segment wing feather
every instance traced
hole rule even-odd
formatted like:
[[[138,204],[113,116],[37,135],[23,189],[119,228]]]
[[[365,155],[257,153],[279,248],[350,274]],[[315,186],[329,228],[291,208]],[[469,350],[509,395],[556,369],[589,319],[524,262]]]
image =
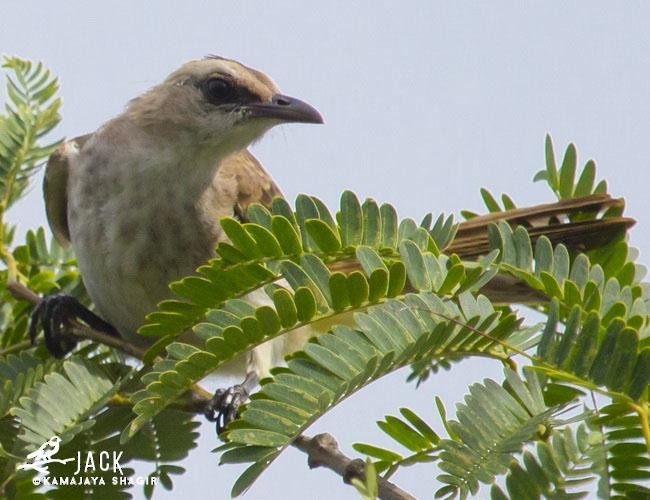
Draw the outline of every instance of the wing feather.
[[[49,159],[46,167],[43,186],[45,205],[48,222],[55,237],[61,245],[66,246],[70,245],[70,234],[67,216],[67,188],[70,163],[92,134],[88,134],[65,142],[55,150]]]
[[[224,159],[217,172],[215,182],[220,186],[234,185],[235,190],[233,204],[233,214],[241,220],[245,222],[248,207],[254,203],[259,203],[269,208],[274,197],[283,197],[282,193],[271,177],[264,169],[259,161],[247,150],[243,150]]]

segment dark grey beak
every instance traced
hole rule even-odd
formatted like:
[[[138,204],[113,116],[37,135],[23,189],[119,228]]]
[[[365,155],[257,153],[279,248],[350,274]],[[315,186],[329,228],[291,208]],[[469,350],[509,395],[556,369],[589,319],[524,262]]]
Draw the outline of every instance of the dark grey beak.
[[[312,123],[319,124],[323,123],[323,118],[317,110],[307,103],[296,98],[280,94],[276,94],[272,98],[271,102],[263,103],[251,103],[246,105],[248,112],[248,116],[252,118],[264,118],[275,119],[284,122]]]

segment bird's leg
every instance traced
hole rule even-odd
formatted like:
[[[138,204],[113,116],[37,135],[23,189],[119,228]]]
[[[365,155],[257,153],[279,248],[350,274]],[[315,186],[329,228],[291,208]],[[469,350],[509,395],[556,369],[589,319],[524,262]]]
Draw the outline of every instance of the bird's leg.
[[[235,419],[238,415],[238,410],[241,405],[247,401],[250,394],[259,383],[257,372],[251,368],[249,363],[245,378],[241,384],[237,384],[225,389],[223,388],[217,390],[211,400],[205,408],[204,413],[207,419],[212,422],[216,422],[216,428],[217,434],[221,434],[229,422]],[[251,356],[250,352],[247,356]]]
[[[57,358],[62,358],[76,346],[78,339],[72,334],[65,331],[65,327],[74,318],[82,321],[95,330],[114,336],[119,336],[115,328],[87,308],[74,297],[66,294],[55,294],[42,299],[40,303],[35,307],[30,316],[29,335],[33,345],[36,340],[38,326],[41,322],[44,332],[45,344],[49,352]]]

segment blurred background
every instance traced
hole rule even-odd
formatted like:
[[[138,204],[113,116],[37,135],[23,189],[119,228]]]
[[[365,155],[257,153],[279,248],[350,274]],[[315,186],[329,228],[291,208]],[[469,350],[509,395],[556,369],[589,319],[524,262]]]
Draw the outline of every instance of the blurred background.
[[[60,77],[63,119],[53,135],[71,137],[92,131],[122,110],[127,101],[152,86],[187,60],[217,53],[268,73],[285,93],[306,100],[322,112],[325,126],[289,125],[274,129],[252,149],[291,200],[300,192],[316,195],[334,209],[344,188],[395,205],[401,215],[419,219],[428,212],[458,213],[462,209],[482,210],[479,187],[510,194],[519,206],[554,200],[546,185],[532,183],[533,174],[544,165],[544,134],[550,133],[560,156],[569,141],[577,144],[580,164],[595,158],[599,177],[608,179],[611,194],[626,198],[628,215],[640,219],[630,238],[641,251],[640,261],[647,263],[650,252],[648,159],[650,155],[650,30],[650,3],[639,2],[614,3],[601,1],[549,2],[431,2],[255,2],[183,1],[44,2],[5,0],[0,8],[0,53],[42,61]],[[470,383],[488,377],[501,378],[501,368],[495,361],[469,361],[429,380],[418,389],[404,382],[408,372],[398,372],[355,395],[318,421],[308,433],[331,432],[349,454],[352,442],[389,443],[373,423],[407,405],[430,421],[437,421],[433,400],[439,394],[451,411]],[[290,448],[253,485],[245,499],[307,499],[358,498],[357,493],[328,470],[308,470],[306,456]],[[199,445],[183,464],[189,471],[176,479],[173,493],[157,488],[155,498],[226,498],[240,470],[235,466],[218,467],[212,449],[217,443],[213,429],[205,427]],[[38,177],[32,191],[7,217],[23,230],[46,224]],[[420,466],[396,476],[395,481],[418,498],[431,497],[436,477],[431,467]],[[135,498],[143,497],[141,489],[134,489]]]

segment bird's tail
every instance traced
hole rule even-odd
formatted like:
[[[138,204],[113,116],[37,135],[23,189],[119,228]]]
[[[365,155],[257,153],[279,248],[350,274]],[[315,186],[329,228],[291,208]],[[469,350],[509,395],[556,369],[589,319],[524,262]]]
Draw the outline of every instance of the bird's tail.
[[[635,224],[634,220],[621,215],[624,208],[624,200],[612,198],[606,194],[594,194],[589,196],[562,200],[557,202],[481,215],[459,224],[456,235],[452,242],[444,249],[445,253],[454,253],[465,259],[471,259],[487,253],[489,248],[487,227],[492,223],[506,220],[512,227],[521,226],[526,228],[533,243],[543,234],[555,245],[562,243],[570,250],[582,252],[601,247],[622,237],[631,226]]]
[[[503,220],[513,227],[522,226],[527,229],[533,244],[542,235],[547,236],[553,245],[564,244],[570,251],[583,252],[602,247],[623,237],[628,229],[635,224],[635,220],[623,216],[624,200],[613,198],[606,194],[595,194],[587,196],[562,200],[557,202],[497,212],[476,216],[459,224],[454,238],[442,251],[447,254],[457,254],[461,259],[472,260],[488,253],[490,248],[487,228],[492,224]],[[495,303],[538,303],[547,300],[544,295],[511,276],[497,275],[481,291]],[[349,272],[360,268],[359,264],[354,262],[340,262],[336,264],[336,271]]]

